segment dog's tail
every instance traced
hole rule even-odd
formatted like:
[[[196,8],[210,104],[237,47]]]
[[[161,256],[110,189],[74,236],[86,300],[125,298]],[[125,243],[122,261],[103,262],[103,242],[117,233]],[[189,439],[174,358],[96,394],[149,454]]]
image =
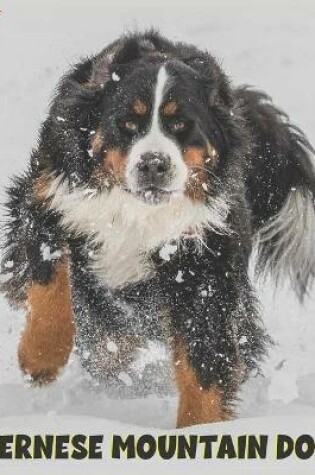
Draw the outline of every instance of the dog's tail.
[[[315,277],[315,169],[314,150],[301,130],[290,123],[288,116],[274,106],[267,95],[242,86],[236,92],[243,105],[246,117],[257,141],[255,153],[250,157],[247,182],[248,196],[253,212],[253,223],[256,231],[258,258],[256,270],[258,275],[263,276],[271,274],[277,282],[287,276],[301,301],[308,291]]]

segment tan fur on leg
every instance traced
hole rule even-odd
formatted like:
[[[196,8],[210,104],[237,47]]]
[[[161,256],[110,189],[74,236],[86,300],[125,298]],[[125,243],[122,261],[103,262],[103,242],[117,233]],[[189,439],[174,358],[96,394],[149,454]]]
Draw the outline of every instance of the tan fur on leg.
[[[30,285],[27,292],[28,296],[27,302],[29,309],[26,326],[20,341],[18,353],[20,365],[24,372],[31,375],[34,381],[41,383],[47,383],[53,381],[57,376],[59,371],[67,362],[72,349],[75,335],[75,327],[71,301],[71,297],[69,277],[69,261],[59,263],[56,269],[52,280],[48,285],[34,284]]]
[[[175,373],[176,381],[179,393],[179,404],[177,416],[177,427],[180,428],[193,425],[217,422],[230,419],[230,413],[224,406],[222,395],[219,389],[215,387],[207,389],[203,389],[198,381],[194,371],[188,362],[186,350],[182,341],[176,341],[174,356],[175,358]]]

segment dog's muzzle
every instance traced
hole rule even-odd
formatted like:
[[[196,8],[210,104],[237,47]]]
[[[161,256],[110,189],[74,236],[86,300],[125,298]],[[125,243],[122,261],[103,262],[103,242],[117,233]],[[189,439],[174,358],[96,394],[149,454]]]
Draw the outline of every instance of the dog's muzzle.
[[[171,159],[169,155],[164,154],[160,153],[155,153],[151,152],[145,154],[141,156],[139,161],[137,164],[137,179],[139,188],[164,188],[169,185],[170,180],[171,168]]]

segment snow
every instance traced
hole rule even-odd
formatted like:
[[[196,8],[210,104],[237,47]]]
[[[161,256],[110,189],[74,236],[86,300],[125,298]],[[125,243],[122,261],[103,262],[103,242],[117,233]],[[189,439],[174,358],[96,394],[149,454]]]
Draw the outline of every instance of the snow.
[[[240,346],[241,345],[243,345],[247,342],[247,338],[246,336],[242,336],[239,341]]]
[[[115,82],[119,82],[120,80],[120,76],[115,72],[113,72],[112,75],[112,80]]]
[[[118,379],[120,380],[127,386],[129,387],[133,385],[132,378],[125,372],[121,372],[120,374],[119,372]]]
[[[202,188],[205,190],[203,191],[208,191],[208,185],[206,183],[202,183]]]
[[[108,351],[113,353],[117,353],[118,349],[118,346],[112,341],[108,341],[107,345],[107,349]]]
[[[156,365],[168,361],[169,357],[168,353],[166,350],[165,346],[154,341],[147,341],[147,348],[140,348],[139,353],[135,361],[131,365],[131,369],[137,373],[141,379],[144,372],[147,367],[151,364]]]
[[[179,270],[177,276],[175,278],[176,282],[180,283],[184,282],[183,273],[183,271]]]
[[[285,370],[283,369],[280,374],[276,374],[271,377],[270,385],[268,389],[268,394],[269,400],[273,401],[280,399],[286,404],[290,403],[299,397],[299,394],[297,382],[298,375],[290,370],[290,366]]]
[[[4,267],[8,269],[9,269],[13,268],[14,264],[14,262],[12,261],[6,261]]]
[[[57,250],[53,252],[51,252],[51,250],[50,246],[45,243],[42,243],[40,250],[44,261],[50,261],[55,260],[61,257],[62,253],[61,250]]]
[[[172,3],[163,0],[148,4],[132,1],[127,6],[118,1],[113,8],[108,7],[107,2],[80,0],[53,0],[42,2],[31,0],[5,0],[1,2],[0,33],[2,74],[0,80],[1,107],[0,113],[1,146],[0,201],[4,202],[4,186],[8,184],[10,176],[25,168],[30,151],[36,143],[39,125],[47,113],[54,87],[62,74],[70,65],[86,55],[97,52],[127,29],[155,25],[173,39],[182,39],[208,49],[219,59],[235,83],[249,83],[266,90],[306,133],[315,144],[314,85],[315,5],[313,0],[263,0],[218,0]],[[0,404],[1,428],[20,428],[22,433],[35,427],[39,432],[50,424],[51,430],[61,432],[71,425],[103,433],[136,431],[137,426],[167,430],[174,427],[177,401],[175,395],[155,396],[154,389],[144,397],[129,398],[128,391],[133,388],[126,386],[126,397],[122,399],[112,398],[83,371],[74,355],[60,379],[49,388],[29,388],[18,370],[16,354],[17,344],[24,321],[23,313],[11,310],[1,295],[0,300]],[[264,378],[254,375],[242,390],[242,402],[239,407],[241,419],[225,429],[236,426],[247,432],[251,429],[254,433],[266,423],[266,416],[283,416],[284,420],[275,419],[275,424],[285,433],[285,421],[295,415],[303,431],[314,429],[315,405],[315,288],[302,308],[290,291],[285,287],[275,294],[272,282],[257,286],[262,305],[263,320],[275,343],[263,365]],[[167,260],[176,249],[165,247],[161,257]],[[111,466],[110,474],[125,472],[120,466]],[[190,466],[178,463],[175,468],[183,473]],[[144,464],[136,473],[147,472],[151,465]],[[18,473],[16,467],[4,473]],[[159,467],[157,460],[152,469]],[[269,473],[269,468],[259,473]],[[284,473],[290,473],[288,465]],[[157,364],[156,375],[160,371]]]
[[[170,261],[172,253],[173,255],[177,250],[177,245],[173,245],[168,243],[165,243],[163,247],[160,249],[159,254],[160,258],[166,261]]]

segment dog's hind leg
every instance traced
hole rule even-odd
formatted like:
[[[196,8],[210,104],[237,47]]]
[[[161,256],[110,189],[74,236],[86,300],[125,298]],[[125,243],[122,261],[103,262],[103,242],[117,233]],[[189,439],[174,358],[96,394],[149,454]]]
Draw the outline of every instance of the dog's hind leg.
[[[33,381],[42,384],[48,383],[56,379],[59,371],[67,362],[72,349],[75,335],[75,327],[71,302],[71,295],[69,277],[69,263],[67,259],[58,263],[50,281],[44,284],[34,282],[29,284],[27,290],[27,301],[28,315],[25,329],[20,340],[18,354],[21,368],[26,374],[30,375]]]
[[[172,316],[173,328],[172,338],[174,361],[174,370],[179,396],[178,418],[177,423],[178,427],[224,421],[234,416],[234,409],[240,385],[247,377],[251,370],[257,370],[260,360],[265,355],[268,339],[263,328],[256,305],[256,300],[245,271],[246,263],[243,258],[231,253],[231,248],[225,247],[222,242],[220,259],[209,254],[198,267],[194,268],[194,279],[187,286],[177,287],[176,300],[171,301],[170,315]]]

